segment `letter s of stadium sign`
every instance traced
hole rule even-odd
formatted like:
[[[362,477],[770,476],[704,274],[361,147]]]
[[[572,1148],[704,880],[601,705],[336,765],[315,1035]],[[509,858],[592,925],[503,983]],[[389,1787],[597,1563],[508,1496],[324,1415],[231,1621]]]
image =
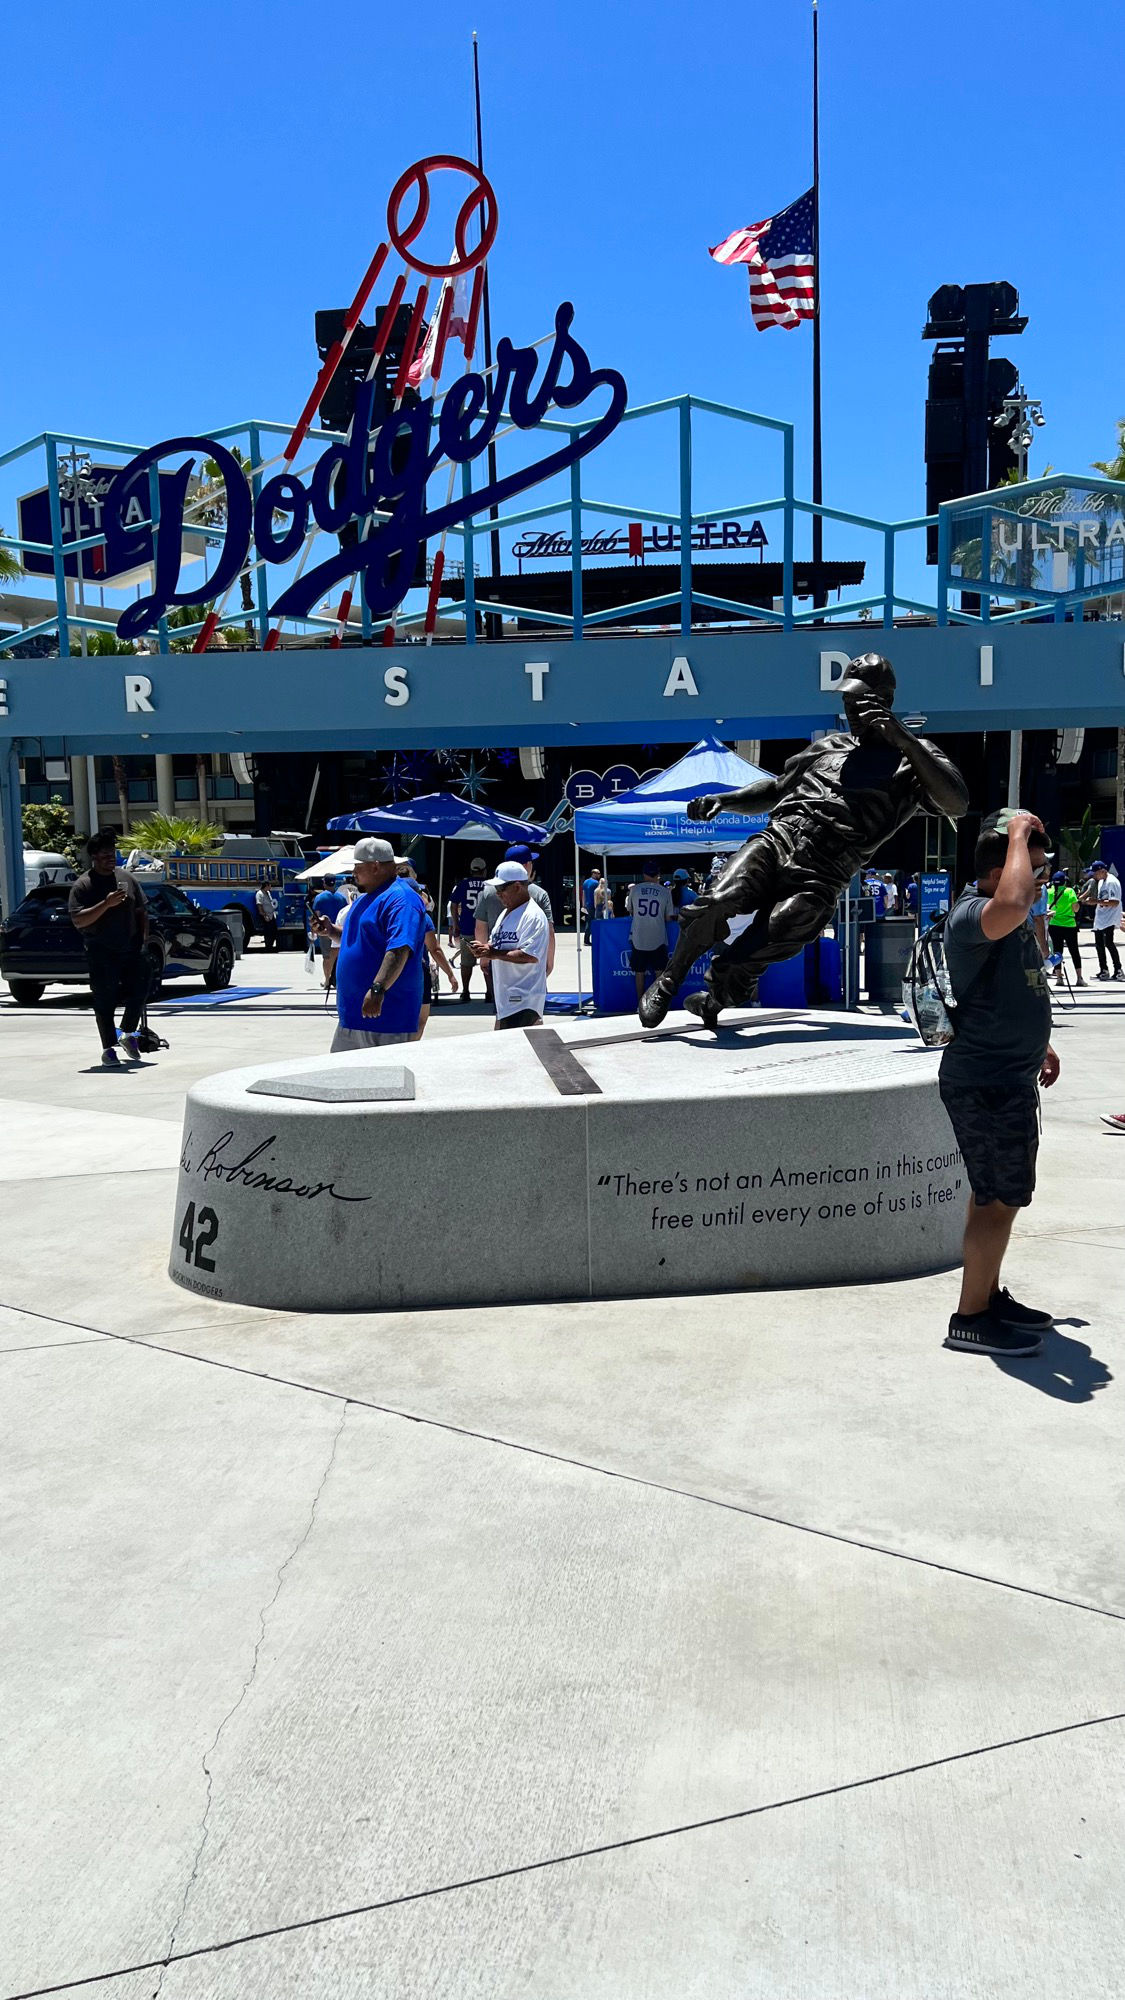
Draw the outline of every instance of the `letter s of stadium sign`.
[[[189,435],[165,440],[133,458],[120,472],[106,497],[103,519],[108,573],[134,566],[146,530],[124,524],[131,498],[141,498],[146,516],[151,472],[168,454],[189,453],[176,472],[162,474],[154,589],[126,608],[116,626],[119,637],[130,640],[150,630],[169,607],[199,601],[199,584],[185,593],[178,590],[183,529],[193,526],[189,486],[196,460],[212,459],[222,481],[225,523],[219,560],[205,591],[218,602],[233,588],[253,547],[266,565],[289,564],[317,530],[336,537],[349,522],[361,523],[360,537],[295,576],[270,607],[270,617],[306,618],[335,584],[361,574],[366,602],[376,620],[393,614],[413,583],[422,543],[564,470],[594,450],[615,429],[625,410],[627,389],[619,371],[595,367],[571,331],[574,307],[564,302],[555,314],[554,339],[537,383],[537,350],[499,339],[491,384],[482,372],[466,372],[439,397],[431,392],[407,407],[398,407],[371,433],[376,370],[406,283],[400,276],[377,325],[371,371],[359,390],[348,439],[330,444],[313,467],[307,485],[291,466],[387,256],[381,243],[345,320],[345,338],[330,352],[283,455],[287,468],[264,480],[256,501],[247,474],[230,450],[214,439]],[[389,241],[412,269],[445,281],[429,329],[423,318],[428,285],[418,295],[394,392],[396,404],[411,373],[436,386],[451,320],[461,327],[466,358],[473,355],[485,257],[496,235],[496,200],[485,178],[468,161],[442,155],[407,169],[392,194],[387,219]],[[452,467],[470,463],[486,452],[504,418],[521,431],[534,429],[551,409],[576,412],[601,387],[609,390],[608,406],[558,448],[467,495],[452,498]],[[457,217],[455,257],[446,266],[421,262],[409,252],[429,212],[429,174],[442,167],[466,173],[474,184]],[[451,470],[443,505],[427,508],[427,484],[442,464]],[[417,187],[417,210],[408,226],[400,228],[397,213],[404,193]],[[469,218],[480,211],[480,242],[470,250],[466,241]],[[471,305],[454,303],[474,269]]]

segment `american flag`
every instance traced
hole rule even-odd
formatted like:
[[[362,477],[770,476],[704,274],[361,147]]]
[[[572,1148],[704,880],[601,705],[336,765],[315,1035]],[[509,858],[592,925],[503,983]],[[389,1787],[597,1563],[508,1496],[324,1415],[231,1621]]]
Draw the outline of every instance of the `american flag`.
[[[429,324],[424,342],[417,351],[406,375],[406,384],[417,391],[432,373],[436,352],[439,326],[446,294],[452,288],[453,293],[447,330],[447,341],[463,340],[468,329],[468,288],[466,276],[458,275],[454,278],[446,278],[439,293],[437,308]]]
[[[709,254],[721,264],[747,264],[752,318],[760,331],[777,325],[789,329],[814,316],[815,264],[813,249],[813,193],[811,189],[775,216],[734,232]]]

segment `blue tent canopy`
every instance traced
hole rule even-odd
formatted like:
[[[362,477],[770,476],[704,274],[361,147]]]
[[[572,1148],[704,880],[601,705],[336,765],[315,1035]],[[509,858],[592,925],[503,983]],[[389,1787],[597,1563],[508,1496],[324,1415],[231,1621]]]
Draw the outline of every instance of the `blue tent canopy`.
[[[706,794],[736,791],[771,775],[741,759],[715,736],[703,738],[671,768],[604,802],[577,810],[573,821],[577,845],[597,853],[629,855],[655,849],[672,852],[696,848],[711,851],[735,849],[768,823],[768,815],[721,814],[708,822],[687,818],[688,801]]]
[[[394,805],[336,817],[328,822],[329,831],[388,835],[395,832],[444,840],[470,840],[474,842],[502,842],[507,846],[523,843],[541,845],[551,838],[548,829],[532,821],[515,818],[455,794],[439,792],[401,801]]]

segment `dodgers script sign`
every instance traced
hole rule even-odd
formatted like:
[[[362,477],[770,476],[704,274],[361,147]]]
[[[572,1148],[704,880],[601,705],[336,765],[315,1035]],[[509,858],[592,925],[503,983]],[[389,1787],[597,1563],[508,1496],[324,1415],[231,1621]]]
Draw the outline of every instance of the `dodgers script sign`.
[[[184,509],[195,462],[210,459],[217,465],[225,491],[225,532],[218,564],[206,588],[220,598],[241,573],[253,543],[259,558],[272,565],[288,563],[302,546],[312,521],[334,536],[350,522],[372,523],[364,539],[306,568],[272,604],[270,616],[304,618],[341,580],[361,573],[366,601],[376,619],[393,614],[412,585],[421,544],[434,535],[564,470],[594,450],[618,425],[628,400],[624,378],[612,368],[595,369],[571,330],[574,308],[566,302],[556,312],[554,341],[539,376],[537,351],[500,338],[491,384],[482,373],[468,372],[452,383],[438,407],[433,395],[390,415],[372,435],[370,429],[375,383],[362,385],[349,440],[329,445],[314,467],[308,486],[293,472],[282,472],[264,481],[256,503],[244,472],[230,451],[213,438],[185,436],[163,441],[128,462],[104,501],[108,573],[133,567],[150,554],[148,531],[127,526],[131,503],[148,492],[148,470],[173,453],[189,453],[175,473],[161,475],[161,514],[154,591],[127,607],[116,626],[119,637],[130,640],[150,630],[169,607],[197,601],[200,587],[181,593],[178,588]],[[504,417],[522,431],[536,428],[552,404],[560,411],[578,411],[598,389],[609,389],[608,406],[582,431],[537,461],[471,493],[427,511],[427,481],[443,462],[465,465],[485,453]]]
[[[285,468],[264,481],[256,498],[251,479],[265,468],[245,467],[217,440],[191,435],[168,439],[139,454],[120,470],[104,501],[105,573],[112,575],[152,560],[148,506],[153,471],[170,454],[189,454],[175,471],[160,471],[160,512],[152,592],[126,608],[116,626],[120,638],[133,639],[150,630],[170,607],[198,601],[199,590],[178,590],[182,539],[195,460],[212,460],[223,488],[210,515],[224,519],[219,561],[205,588],[216,603],[195,646],[205,645],[228,593],[254,552],[262,565],[284,565],[302,557],[296,573],[269,609],[271,619],[306,619],[334,585],[361,575],[366,602],[374,618],[390,618],[413,583],[424,541],[563,471],[592,451],[614,430],[626,409],[627,387],[616,369],[595,369],[571,331],[574,307],[565,302],[556,311],[553,343],[540,369],[536,346],[520,347],[501,337],[492,370],[464,373],[439,397],[436,386],[455,326],[462,334],[466,361],[472,360],[487,255],[498,230],[495,195],[478,167],[457,155],[435,155],[403,172],[390,195],[386,229],[283,454]],[[305,483],[292,464],[358,325],[391,246],[408,268],[426,279],[414,303],[390,413],[373,432],[377,366],[384,353],[407,282],[400,274],[379,317],[368,376],[359,389],[348,438],[328,445]],[[452,473],[486,453],[502,422],[527,432],[540,424],[551,407],[580,414],[584,428],[538,460],[454,500]],[[415,244],[430,214],[432,177],[451,172],[470,183],[455,222],[453,255],[441,262],[419,256]],[[449,469],[444,504],[427,508],[428,482],[442,465]],[[304,566],[320,532],[342,540],[324,559]],[[443,280],[429,326],[424,317],[430,278]],[[600,412],[584,407],[603,388],[609,400]],[[462,306],[459,293],[473,273],[472,302]],[[407,384],[430,391],[403,402]]]

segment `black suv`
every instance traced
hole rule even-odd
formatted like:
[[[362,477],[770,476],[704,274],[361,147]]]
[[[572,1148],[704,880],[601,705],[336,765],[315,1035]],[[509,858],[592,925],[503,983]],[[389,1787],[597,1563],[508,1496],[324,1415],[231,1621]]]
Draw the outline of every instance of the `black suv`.
[[[82,938],[68,915],[69,884],[48,883],[33,890],[0,926],[0,972],[17,1004],[37,1004],[48,984],[88,985],[87,960]],[[220,989],[230,984],[235,956],[230,934],[220,917],[195,905],[180,889],[160,883],[141,882],[148,905],[149,929],[146,951],[151,967],[150,1000],[157,998],[164,978],[199,976],[208,989]]]

